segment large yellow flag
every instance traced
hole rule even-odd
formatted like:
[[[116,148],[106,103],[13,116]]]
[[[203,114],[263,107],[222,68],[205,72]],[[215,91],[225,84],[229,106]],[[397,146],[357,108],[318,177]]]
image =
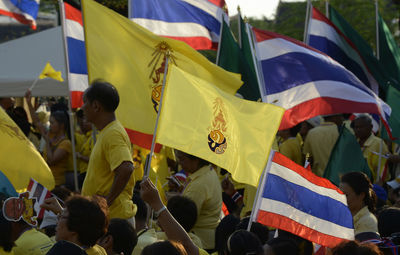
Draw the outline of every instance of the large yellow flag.
[[[235,93],[242,83],[239,75],[228,72],[210,62],[202,55],[183,42],[158,36],[128,19],[92,0],[82,0],[89,81],[101,78],[115,85],[120,95],[120,104],[116,113],[119,120],[127,130],[132,142],[149,150],[155,125],[155,121],[159,103],[165,65],[165,57],[169,51],[171,57],[170,63],[178,66],[184,70],[206,80],[231,94]]]
[[[283,115],[284,109],[273,105],[240,99],[223,91],[206,81],[192,75],[174,66],[170,66],[168,73],[167,82],[160,118],[159,126],[157,132],[156,141],[164,145],[178,149],[204,159],[226,169],[231,173],[234,180],[251,185],[257,186],[258,180],[267,162],[267,158]]]
[[[16,190],[27,189],[30,178],[34,179],[50,190],[54,188],[55,183],[54,178],[47,164],[33,145],[10,117],[6,113],[0,106],[0,140],[2,144],[0,147],[0,169],[7,177],[13,185]]]
[[[44,68],[39,76],[39,79],[50,78],[57,80],[61,82],[63,82],[64,81],[61,74],[61,71],[57,71],[53,68],[49,62],[47,62]]]

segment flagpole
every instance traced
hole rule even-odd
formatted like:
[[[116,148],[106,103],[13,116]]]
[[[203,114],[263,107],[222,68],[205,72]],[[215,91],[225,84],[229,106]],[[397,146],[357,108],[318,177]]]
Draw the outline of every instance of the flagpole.
[[[307,33],[308,35],[308,29],[310,14],[311,4],[311,0],[307,0],[307,6],[306,13],[305,26],[304,31],[303,42],[306,44],[308,44],[308,38]]]
[[[329,15],[329,0],[326,0],[325,3],[325,14],[328,19],[330,18]]]
[[[241,31],[241,21],[240,23],[241,17],[240,7],[239,4],[237,8],[238,14],[238,42],[240,49],[242,48],[242,44]]]
[[[39,77],[37,77],[32,84],[29,89],[31,92],[37,83],[39,79]]]
[[[148,156],[148,161],[146,157],[146,162],[147,164],[144,171],[144,175],[143,180],[144,178],[149,176],[150,166],[151,168],[151,163],[154,152],[156,135],[159,121],[159,119],[162,107],[163,97],[165,88],[167,72],[168,72],[168,67],[170,55],[170,52],[168,51],[165,56],[166,60],[164,74],[162,87],[161,94],[158,111],[154,130],[152,140],[151,148],[150,152]]]
[[[249,225],[248,223],[247,231],[250,231],[251,229],[252,222],[255,221],[257,216],[255,212],[255,209],[258,208],[261,201],[259,198],[262,189],[263,191],[270,169],[273,157],[275,153],[275,151],[271,149],[269,155],[268,160],[261,176],[262,176],[262,180],[260,181],[258,186],[257,189],[255,197],[255,201],[254,201],[251,213],[249,220]]]
[[[64,5],[62,0],[59,0],[59,5],[61,17],[62,30],[63,36],[63,41],[65,57],[65,62],[67,74],[66,77],[69,90],[67,91],[69,91],[68,98],[69,96],[68,108],[70,131],[70,133],[72,148],[73,167],[74,173],[74,183],[75,191],[79,192],[77,165],[76,150],[74,126],[74,115],[72,111],[71,99],[70,92],[70,80],[69,73],[70,75],[69,65],[68,52],[66,40],[65,23],[65,12]]]
[[[376,54],[378,61],[380,58],[379,41],[379,9],[378,0],[375,0],[375,8],[376,24]]]
[[[251,51],[253,63],[257,77],[258,85],[260,92],[261,100],[264,102],[263,96],[265,95],[262,84],[263,84],[261,79],[262,75],[262,72],[260,73],[261,68],[259,67],[259,63],[257,59],[256,60],[256,56],[258,56],[256,47],[255,46],[254,39],[252,31],[251,31],[248,23],[244,23],[246,24],[246,28]]]
[[[216,60],[215,64],[218,65],[220,56],[221,44],[222,38],[222,34],[224,22],[224,14],[222,11],[221,16],[221,23],[219,36],[219,40],[217,52]]]

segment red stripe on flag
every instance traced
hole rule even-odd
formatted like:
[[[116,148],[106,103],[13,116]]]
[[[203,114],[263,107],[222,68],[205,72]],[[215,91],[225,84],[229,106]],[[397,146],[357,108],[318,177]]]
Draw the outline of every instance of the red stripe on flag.
[[[39,213],[38,218],[41,219],[44,217],[45,209],[43,208],[42,207]],[[51,192],[47,190],[44,200],[45,200],[51,197],[52,196]]]
[[[301,224],[281,215],[269,212],[262,211],[260,210],[258,214],[257,221],[258,222],[264,225],[290,232],[303,238],[318,244],[328,247],[332,248],[336,246],[340,243],[346,239],[339,238],[319,232],[318,231],[307,227]]]
[[[150,150],[151,148],[152,141],[153,135],[151,135],[143,133],[126,128],[125,129],[130,139],[131,143],[139,146],[146,149]],[[159,153],[162,147],[162,145],[160,144],[155,144],[154,152]]]
[[[23,24],[25,24],[30,25],[32,29],[36,29],[36,25],[32,20],[26,19],[24,15],[15,13],[13,12],[9,12],[3,9],[0,9],[0,15],[8,16],[15,19],[16,20]]]
[[[217,50],[218,48],[218,43],[214,42],[213,42],[209,39],[205,37],[184,37],[166,36],[162,36],[169,38],[185,42],[190,46],[196,50]]]
[[[81,24],[81,26],[83,26],[82,17],[81,11],[77,9],[69,4],[64,2],[65,10],[66,19],[72,20],[77,22]]]
[[[272,161],[275,163],[287,168],[288,171],[293,171],[295,172],[310,182],[316,185],[330,189],[334,190],[341,194],[345,194],[328,180],[324,178],[316,176],[316,175],[309,171],[304,170],[308,170],[303,167],[297,164],[285,156],[280,153],[276,152]]]
[[[279,130],[283,130],[288,129],[302,122],[311,118],[319,115],[336,114],[352,112],[375,113],[380,115],[379,111],[375,103],[370,103],[356,102],[338,98],[324,97],[319,97],[299,104],[285,111]]]
[[[225,0],[208,0],[206,1],[210,2],[219,7],[222,8],[225,6]]]
[[[32,187],[34,183],[34,180],[31,178],[28,185],[27,190],[30,191],[31,191]]]
[[[85,92],[79,91],[72,91],[70,92],[71,100],[71,107],[74,108],[79,108],[83,106],[83,93]]]

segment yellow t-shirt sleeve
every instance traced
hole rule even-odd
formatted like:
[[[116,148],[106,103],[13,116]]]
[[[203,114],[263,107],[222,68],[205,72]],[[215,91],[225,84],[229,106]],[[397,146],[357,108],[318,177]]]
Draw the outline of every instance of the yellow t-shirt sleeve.
[[[130,144],[127,143],[121,134],[120,134],[116,132],[111,135],[107,137],[107,139],[104,143],[105,148],[104,149],[106,159],[110,166],[111,171],[113,171],[118,167],[124,162],[126,161],[134,163],[133,162],[132,160]]]
[[[64,139],[66,140],[61,141],[59,145],[58,144],[57,149],[61,149],[66,151],[69,155],[70,154],[72,150],[72,146],[70,140]]]

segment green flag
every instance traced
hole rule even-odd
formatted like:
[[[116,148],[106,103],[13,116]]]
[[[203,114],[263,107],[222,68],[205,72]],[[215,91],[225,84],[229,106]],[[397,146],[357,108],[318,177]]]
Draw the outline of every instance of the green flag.
[[[339,185],[341,176],[349,172],[357,171],[366,173],[370,179],[371,177],[371,172],[369,168],[366,160],[363,156],[360,146],[355,136],[343,125],[340,129],[339,137],[332,151],[326,168],[323,177],[328,179],[336,185]]]
[[[392,136],[396,138],[393,142],[400,144],[400,91],[393,87],[394,86],[389,86],[387,91],[386,98],[386,103],[391,107],[392,111],[389,120],[389,125],[392,129]],[[389,137],[387,133],[385,128],[382,128],[382,138],[384,139],[388,139],[389,141]]]
[[[390,85],[394,86],[398,89],[400,89],[400,81],[394,80],[386,70],[386,65],[382,65],[379,61],[375,56],[373,51],[369,44],[365,41],[362,37],[333,7],[329,6],[329,11],[330,19],[340,30],[353,44],[357,49],[362,57],[371,73],[380,86],[380,92],[381,96],[385,96],[388,86]]]
[[[244,83],[240,89],[237,92],[242,95],[245,99],[249,100],[256,101],[260,98],[260,94],[254,67],[252,63],[248,61],[247,53],[251,57],[251,53],[248,53],[247,48],[250,50],[250,45],[248,41],[247,42],[248,46],[246,46],[246,54],[241,50],[230,29],[228,25],[224,21],[223,24],[220,45],[218,61],[217,65],[221,66],[223,68],[228,71],[242,74],[242,80]],[[242,37],[242,42],[246,39]],[[247,40],[247,34],[246,37]]]
[[[399,85],[400,81],[400,50],[393,37],[388,27],[381,16],[379,14],[379,50],[380,56],[379,61],[385,69],[392,79],[393,78]]]

